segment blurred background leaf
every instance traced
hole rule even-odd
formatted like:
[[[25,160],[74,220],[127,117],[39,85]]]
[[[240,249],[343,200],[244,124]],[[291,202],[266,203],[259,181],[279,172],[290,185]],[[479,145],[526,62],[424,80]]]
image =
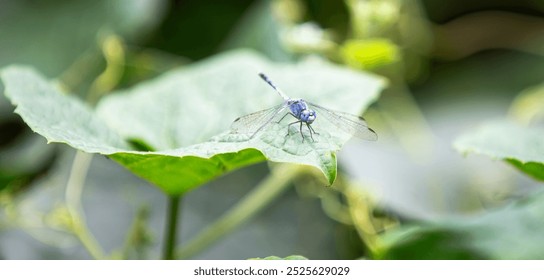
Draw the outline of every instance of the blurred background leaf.
[[[501,209],[469,217],[449,219],[414,225],[389,234],[384,238],[385,242],[381,257],[385,259],[540,259],[544,258],[542,226],[539,222],[544,216],[544,196],[542,192],[538,192],[529,197],[518,201]]]
[[[487,124],[476,131],[467,133],[456,140],[455,146],[458,151],[464,154],[474,153],[489,156],[495,159],[500,159],[505,160],[529,175],[540,180],[544,180],[544,130],[537,128],[523,127],[507,121],[497,122]]]

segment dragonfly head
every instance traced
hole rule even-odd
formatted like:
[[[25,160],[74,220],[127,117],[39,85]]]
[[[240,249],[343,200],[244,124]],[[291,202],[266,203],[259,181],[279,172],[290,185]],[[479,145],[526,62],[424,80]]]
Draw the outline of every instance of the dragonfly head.
[[[314,110],[308,109],[304,109],[306,110],[302,110],[300,114],[300,120],[309,124],[313,123],[313,122],[316,118],[316,114]]]

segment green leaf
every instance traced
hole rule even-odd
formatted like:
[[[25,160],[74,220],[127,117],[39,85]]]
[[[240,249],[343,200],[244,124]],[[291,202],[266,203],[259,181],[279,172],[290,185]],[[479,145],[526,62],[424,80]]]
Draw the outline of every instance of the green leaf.
[[[283,258],[275,256],[270,256],[263,258],[251,258],[248,260],[308,260],[306,257],[298,255],[293,255]]]
[[[73,147],[89,153],[96,153],[111,154],[129,147],[120,136],[95,115],[92,109],[74,97],[63,94],[34,70],[23,67],[9,67],[2,71],[1,75],[5,88],[5,94],[16,107],[15,112],[19,114],[32,130],[42,135],[50,142],[57,142],[69,144]]]
[[[25,67],[11,67],[4,70],[1,75],[6,89],[5,93],[17,107],[16,111],[34,131],[46,137],[49,142],[61,142],[86,152],[107,155],[141,177],[153,183],[169,195],[178,195],[197,187],[229,171],[265,160],[311,165],[321,169],[330,184],[336,177],[336,153],[350,137],[325,121],[316,121],[314,128],[321,134],[315,136],[317,141],[303,140],[295,129],[287,137],[287,124],[272,124],[250,140],[247,135],[230,133],[229,128],[233,120],[242,115],[280,104],[282,100],[256,75],[259,70],[267,71],[287,93],[293,93],[329,107],[351,113],[357,113],[375,100],[384,83],[380,78],[352,71],[319,61],[309,62],[293,65],[272,63],[251,52],[240,51],[227,53],[183,69],[169,72],[155,79],[125,91],[114,93],[103,99],[94,111],[73,97],[62,94],[35,72]],[[154,151],[137,151],[133,149],[131,143],[140,149],[148,147]]]
[[[495,121],[487,124],[472,132],[470,132],[460,137],[455,141],[454,145],[457,150],[464,154],[473,153],[486,155],[496,159],[500,159],[510,163],[522,171],[536,179],[540,180],[544,180],[544,130],[536,127],[525,127],[506,121]]]
[[[544,225],[542,221],[544,217],[544,192],[540,192],[531,197],[512,204],[502,209],[476,216],[446,220],[414,226],[405,227],[398,231],[387,234],[383,240],[385,244],[383,250],[377,254],[379,258],[388,259],[544,259]]]

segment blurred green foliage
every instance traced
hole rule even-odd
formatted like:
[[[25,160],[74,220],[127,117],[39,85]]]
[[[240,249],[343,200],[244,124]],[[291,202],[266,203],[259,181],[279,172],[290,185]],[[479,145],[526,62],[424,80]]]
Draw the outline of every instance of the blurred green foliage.
[[[250,258],[250,260],[306,260],[308,259],[304,257],[299,255],[292,255],[284,258],[279,257],[275,256],[271,256],[262,258]]]
[[[356,69],[371,69],[390,64],[398,60],[398,51],[396,46],[387,40],[379,39],[381,40],[352,40],[346,41],[342,48],[341,53],[345,64]]]
[[[544,255],[542,225],[539,221],[543,218],[544,213],[543,192],[538,192],[527,198],[523,199],[497,210],[478,216],[466,218],[437,221],[413,227],[406,227],[402,231],[389,234],[385,239],[384,250],[379,253],[381,258],[390,259],[543,259]]]
[[[468,133],[460,137],[455,143],[455,147],[462,153],[466,154],[471,153],[483,154],[493,158],[505,160],[536,179],[544,180],[544,137],[544,130],[539,128],[531,128],[525,127],[506,121],[500,121],[487,124],[476,131]]]

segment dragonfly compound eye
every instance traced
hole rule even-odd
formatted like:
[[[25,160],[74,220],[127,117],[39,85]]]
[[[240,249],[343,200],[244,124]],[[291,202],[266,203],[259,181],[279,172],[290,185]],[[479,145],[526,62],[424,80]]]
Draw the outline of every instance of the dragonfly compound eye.
[[[307,114],[305,114],[305,118],[306,122],[310,124],[315,120],[316,116],[315,112],[312,110],[305,110],[303,111]]]
[[[309,110],[308,122],[311,123],[316,119],[316,114],[313,110]]]
[[[311,110],[305,109],[300,112],[300,120],[301,120],[308,123],[312,123],[315,119],[315,112],[314,112]]]

